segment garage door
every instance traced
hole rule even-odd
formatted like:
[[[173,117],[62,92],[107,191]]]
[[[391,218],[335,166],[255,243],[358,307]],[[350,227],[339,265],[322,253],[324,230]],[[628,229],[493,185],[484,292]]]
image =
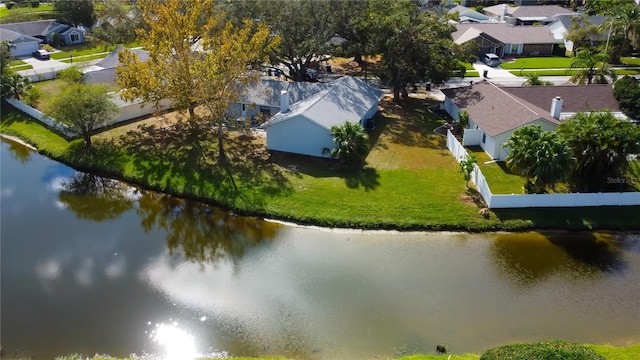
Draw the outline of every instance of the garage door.
[[[14,48],[11,49],[11,53],[14,57],[23,56],[27,56],[31,55],[32,52],[39,49],[39,45],[38,42],[34,41],[33,42],[17,43]]]

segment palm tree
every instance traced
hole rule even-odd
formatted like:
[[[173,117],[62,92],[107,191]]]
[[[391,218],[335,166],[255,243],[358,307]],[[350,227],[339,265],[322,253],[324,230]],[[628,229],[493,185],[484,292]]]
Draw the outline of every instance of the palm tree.
[[[592,84],[595,80],[595,83],[602,84],[608,83],[608,78],[610,78],[613,83],[617,78],[616,74],[607,64],[608,57],[605,53],[590,49],[579,50],[571,63],[570,68],[579,70],[578,72],[571,76],[571,81],[578,84]]]
[[[618,34],[623,39],[621,47],[619,51],[619,56],[631,45],[635,48],[640,47],[640,7],[630,4],[626,4],[621,6],[613,8],[614,13],[613,26],[613,30],[614,34]]]
[[[530,73],[524,76],[528,79],[526,81],[522,83],[522,86],[550,86],[554,84],[552,82],[540,79],[537,73]]]
[[[368,153],[370,145],[369,142],[369,137],[362,127],[357,123],[347,121],[342,126],[333,126],[330,130],[335,146],[333,149],[325,148],[321,149],[323,154],[330,154],[331,158],[337,158],[348,164],[357,165],[361,164]]]
[[[573,160],[569,149],[565,142],[554,132],[545,132],[539,125],[529,125],[514,131],[505,145],[509,150],[509,154],[506,160],[507,167],[513,171],[517,172],[526,178],[524,188],[527,193],[543,193],[547,187],[554,188],[555,184],[567,177]]]
[[[10,73],[3,76],[2,83],[2,96],[13,97],[18,100],[30,90],[33,86],[28,78],[22,76],[16,73]]]

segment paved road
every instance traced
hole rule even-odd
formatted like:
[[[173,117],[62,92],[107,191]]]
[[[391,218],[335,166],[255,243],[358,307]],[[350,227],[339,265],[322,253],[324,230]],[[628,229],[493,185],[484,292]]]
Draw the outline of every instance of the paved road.
[[[71,66],[69,63],[65,63],[57,60],[52,59],[46,60],[42,60],[36,59],[32,57],[22,57],[18,59],[32,66],[32,69],[19,71],[17,73],[23,76],[28,77],[34,82],[38,76],[47,78],[47,79],[52,77],[48,74],[56,73],[57,71],[65,69]]]

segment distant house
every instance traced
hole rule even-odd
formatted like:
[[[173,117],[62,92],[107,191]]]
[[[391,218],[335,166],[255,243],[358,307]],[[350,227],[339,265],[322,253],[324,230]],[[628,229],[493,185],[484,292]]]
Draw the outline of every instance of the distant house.
[[[562,121],[578,112],[591,112],[605,109],[613,112],[617,117],[624,118],[614,97],[612,87],[608,85],[511,87],[502,87],[489,82],[482,82],[468,87],[443,90],[446,97],[442,106],[454,119],[458,119],[458,112],[467,111],[469,118],[469,126],[464,131],[463,146],[480,146],[494,160],[505,160],[509,152],[503,146],[515,130],[525,125],[536,124],[549,131],[554,130]]]
[[[559,44],[564,44],[566,51],[573,52],[574,50],[574,46],[573,42],[565,38],[570,29],[572,28],[574,19],[578,19],[578,17],[566,17],[562,16],[548,25],[549,28],[554,37]],[[586,16],[582,19],[588,24],[600,26],[604,23],[606,17],[602,16]],[[591,40],[595,43],[605,42],[609,33],[609,29],[604,31],[597,37]]]
[[[328,84],[327,88],[311,96],[292,103],[288,91],[282,91],[280,95],[280,111],[264,124],[267,136],[267,149],[319,157],[329,157],[321,152],[323,148],[334,148],[334,143],[330,131],[331,127],[341,125],[347,122],[357,123],[363,126],[378,112],[378,102],[382,95],[382,91],[373,87],[361,79],[353,77],[342,77]]]
[[[85,34],[84,30],[68,25],[55,22],[51,22],[45,30],[40,34],[47,43],[51,44],[55,44],[58,42],[64,45],[68,45],[81,44],[85,42]]]
[[[471,41],[475,41],[480,47],[480,55],[487,53],[494,53],[502,58],[507,55],[526,56],[546,56],[551,55],[556,44],[556,40],[547,26],[515,26],[504,23],[470,23],[468,24],[456,24],[456,30],[452,35],[453,40],[458,44],[462,44]]]
[[[42,20],[38,21],[16,23],[4,24],[0,25],[0,28],[13,31],[24,35],[41,39],[46,43],[53,44],[54,37],[58,37],[58,40],[63,44],[68,45],[85,43],[85,35],[84,30],[67,25],[58,23],[53,20]]]
[[[332,86],[327,83],[294,82],[282,81],[269,78],[261,78],[257,83],[253,84],[245,90],[240,102],[229,106],[227,112],[227,116],[238,118],[255,118],[260,117],[260,120],[267,120],[280,111],[281,107],[281,91],[287,91],[289,98],[289,102],[293,104],[308,98],[324,90],[328,89]]]
[[[0,37],[1,41],[8,41],[11,55],[14,57],[27,56],[31,56],[32,52],[39,49],[40,47],[41,40],[37,38],[25,35],[8,29],[0,28]]]
[[[92,66],[83,69],[84,74],[83,78],[83,82],[93,84],[99,83],[114,86],[116,85],[115,76],[115,70],[119,63],[118,52],[124,49],[124,47],[119,47],[112,51],[104,58]],[[133,52],[136,53],[141,61],[146,61],[149,57],[149,52],[139,49],[128,49]]]
[[[489,16],[480,13],[476,11],[461,5],[457,5],[452,8],[448,11],[448,14],[452,14],[457,13],[458,15],[458,22],[463,23],[476,23],[495,22]]]
[[[514,25],[531,25],[536,24],[545,25],[554,21],[561,16],[575,16],[577,13],[557,5],[544,5],[518,6],[512,7],[505,4],[501,4],[487,7],[483,9],[484,14],[498,21],[502,21]]]

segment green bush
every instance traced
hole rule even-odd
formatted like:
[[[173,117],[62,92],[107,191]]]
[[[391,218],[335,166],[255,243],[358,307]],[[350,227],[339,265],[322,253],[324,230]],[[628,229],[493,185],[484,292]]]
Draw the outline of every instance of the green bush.
[[[40,6],[40,2],[37,0],[33,0],[29,2],[29,3],[32,8],[38,8]]]
[[[481,356],[480,360],[606,360],[605,358],[586,346],[572,342],[558,341],[546,341],[541,343],[508,345],[490,349]]]
[[[5,7],[9,10],[13,8],[16,4],[13,2],[9,2],[5,4]]]

